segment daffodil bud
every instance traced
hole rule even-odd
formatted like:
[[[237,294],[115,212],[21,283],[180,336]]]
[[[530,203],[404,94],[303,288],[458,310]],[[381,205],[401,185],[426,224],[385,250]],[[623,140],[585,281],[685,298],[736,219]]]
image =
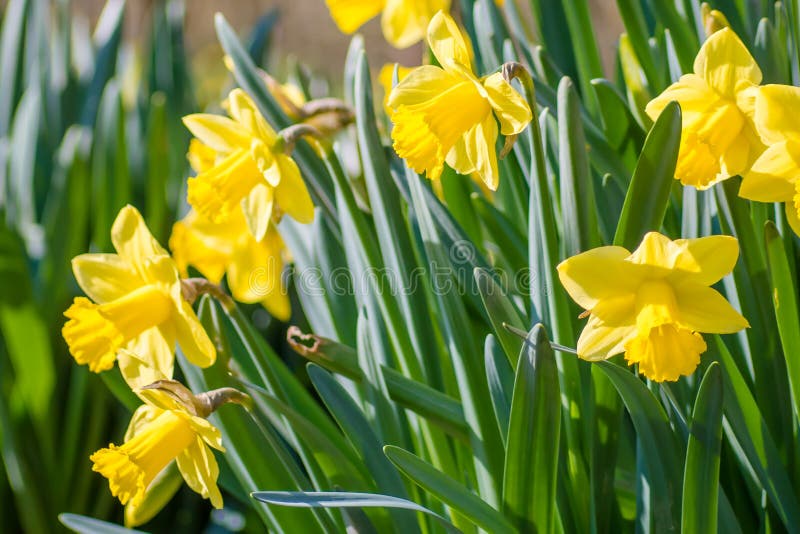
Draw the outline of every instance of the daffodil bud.
[[[195,395],[191,390],[178,381],[172,380],[159,380],[140,389],[143,394],[156,393],[166,397],[172,402],[177,404],[185,411],[197,417],[206,418],[224,404],[231,403],[238,404],[248,409],[252,406],[252,400],[248,395],[234,388],[226,387],[212,390]]]

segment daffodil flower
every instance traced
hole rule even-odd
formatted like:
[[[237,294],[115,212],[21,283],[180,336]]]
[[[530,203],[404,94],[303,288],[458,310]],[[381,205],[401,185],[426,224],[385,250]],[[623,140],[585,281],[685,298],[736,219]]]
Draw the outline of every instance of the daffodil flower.
[[[216,484],[219,472],[218,465],[211,448],[224,452],[219,431],[191,406],[177,401],[162,391],[151,389],[144,389],[138,392],[146,403],[137,409],[132,418],[121,446],[112,444],[92,454],[93,470],[108,479],[111,492],[126,508],[126,525],[135,526],[136,508],[141,504],[149,486],[160,472],[174,460],[187,485],[204,498],[208,498],[216,509],[222,507],[222,496]]]
[[[394,76],[395,66],[397,65],[398,78],[398,82],[402,81],[407,75],[415,69],[393,63],[388,63],[383,65],[378,76],[378,81],[384,91],[383,105],[387,116],[391,116],[391,108],[389,108],[388,103],[389,96],[394,86]]]
[[[739,253],[737,239],[727,236],[716,236],[672,241],[659,233],[649,232],[634,253],[618,246],[606,246],[590,250],[565,260],[557,267],[560,281],[574,301],[588,312],[589,319],[579,338],[577,349],[578,356],[589,361],[602,360],[623,352],[629,365],[637,363],[642,374],[655,381],[675,381],[682,375],[690,375],[699,363],[700,354],[706,350],[706,345],[700,333],[733,333],[749,326],[745,318],[730,305],[722,295],[710,287],[733,269]]]
[[[184,117],[184,123],[193,135],[216,154],[213,166],[207,168],[188,181],[188,201],[197,212],[213,222],[223,222],[241,206],[250,231],[258,242],[264,238],[273,215],[285,212],[299,222],[308,223],[314,219],[313,204],[295,161],[282,151],[283,142],[262,116],[250,98],[239,88],[230,93],[227,101],[230,118],[209,114],[195,114]]]
[[[216,358],[216,350],[189,304],[182,296],[180,278],[173,260],[151,235],[138,211],[131,206],[126,206],[119,213],[112,227],[111,240],[118,254],[83,254],[73,259],[72,266],[77,283],[89,297],[77,297],[65,314],[68,319],[61,332],[78,364],[87,364],[93,373],[111,369],[120,350],[126,348],[139,355],[146,355],[149,366],[168,376],[172,376],[173,354],[176,341],[190,361],[203,368],[213,364]],[[138,380],[140,368],[127,362],[121,369],[128,382]]]
[[[781,85],[766,85],[759,89],[756,98],[754,121],[762,140],[768,147],[755,162],[743,178],[739,193],[740,197],[763,202],[784,202],[788,221],[796,234],[800,235],[800,115],[800,88]]]
[[[429,179],[436,179],[442,174],[444,162],[461,174],[477,173],[491,190],[497,189],[499,174],[495,146],[498,135],[497,120],[500,124],[500,133],[506,136],[520,134],[533,117],[530,109],[520,94],[498,72],[479,80],[471,70],[469,49],[454,20],[443,12],[438,12],[428,26],[428,43],[441,67],[429,65],[414,69],[392,90],[388,101],[394,126],[392,136],[396,152],[418,173],[425,172]]]
[[[671,100],[680,103],[682,114],[682,134],[675,176],[684,185],[706,189],[718,182],[746,171],[764,148],[752,124],[754,90],[761,81],[762,74],[757,64],[737,35],[728,27],[712,34],[702,46],[694,62],[694,73],[683,76],[647,105],[646,112],[654,121]]]
[[[450,7],[450,0],[325,0],[332,18],[343,33],[351,34],[372,18],[381,13],[381,25],[384,36],[388,42],[398,49],[406,48],[415,44],[424,38],[426,29],[433,16],[440,10],[448,11]]]
[[[212,283],[218,284],[226,273],[228,286],[235,299],[247,303],[260,302],[270,314],[282,321],[288,320],[291,311],[288,294],[282,280],[284,244],[273,224],[261,241],[256,241],[249,232],[241,210],[235,210],[225,223],[215,223],[204,219],[193,211],[174,225],[169,244],[181,275],[186,277],[189,265],[193,266]]]

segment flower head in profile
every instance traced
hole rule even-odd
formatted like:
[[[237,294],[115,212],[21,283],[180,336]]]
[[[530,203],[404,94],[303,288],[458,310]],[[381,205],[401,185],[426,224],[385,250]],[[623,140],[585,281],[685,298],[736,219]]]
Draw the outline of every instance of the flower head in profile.
[[[263,239],[258,241],[250,234],[241,210],[235,210],[225,223],[215,223],[200,217],[193,211],[174,225],[169,244],[180,273],[186,278],[189,265],[197,269],[203,276],[216,285],[227,275],[227,283],[234,298],[245,303],[261,303],[271,315],[282,321],[288,320],[291,311],[287,292],[282,280],[284,244],[277,230],[272,224]]]
[[[212,365],[216,358],[216,350],[188,302],[183,298],[181,282],[175,263],[149,232],[139,212],[131,206],[126,206],[119,213],[112,227],[111,238],[117,254],[83,254],[73,259],[72,266],[76,280],[88,297],[77,297],[64,315],[69,319],[61,331],[77,364],[87,364],[92,371],[99,372],[112,368],[119,352],[126,347],[138,355],[146,355],[146,364],[171,377],[174,360],[173,352],[176,342],[191,362],[202,367]],[[127,373],[128,366],[120,366],[128,383],[137,378],[138,371]],[[131,366],[132,370],[141,366]]]
[[[301,223],[312,222],[314,213],[311,198],[294,160],[283,152],[284,142],[265,120],[251,99],[239,88],[229,94],[227,105],[231,118],[208,114],[195,114],[184,117],[184,124],[203,145],[194,144],[194,154],[190,151],[189,160],[201,166],[202,171],[188,182],[188,200],[192,207],[205,218],[215,222],[224,222],[235,210],[242,209],[251,233],[259,241],[264,238],[271,220],[285,212]],[[210,150],[214,152],[213,165],[209,157]],[[196,157],[201,153],[205,154],[203,160]]]
[[[444,162],[461,174],[477,173],[490,189],[497,189],[499,174],[495,146],[498,135],[498,120],[501,133],[506,136],[519,134],[531,120],[532,112],[522,97],[499,72],[479,80],[472,71],[469,49],[454,20],[442,11],[435,15],[428,28],[428,42],[441,67],[429,65],[414,69],[392,90],[388,102],[394,127],[392,133],[395,151],[418,173],[425,172],[430,179],[436,179],[442,174]]]
[[[800,234],[800,88],[782,85],[767,85],[760,88],[756,94],[754,119],[757,130],[767,148],[758,158],[743,178],[739,193],[740,197],[763,202],[784,202],[788,221],[796,234]]]
[[[450,7],[450,0],[325,0],[332,18],[343,33],[351,34],[372,18],[381,13],[381,25],[384,37],[392,46],[402,49],[413,45],[425,38],[425,32],[429,22],[438,11],[448,11]]]
[[[703,45],[694,62],[694,72],[683,76],[647,105],[646,112],[654,121],[672,100],[680,103],[682,114],[682,129],[679,153],[675,176],[684,185],[705,189],[720,181],[745,172],[763,149],[752,123],[754,90],[761,81],[762,74],[757,64],[737,35],[729,28],[723,28],[710,36]]]
[[[634,253],[618,246],[606,246],[590,250],[567,259],[558,266],[559,278],[572,299],[588,312],[589,319],[579,339],[577,348],[578,356],[589,361],[602,360],[623,352],[629,364],[638,364],[641,374],[655,381],[674,381],[693,372],[699,363],[700,354],[706,350],[706,345],[700,333],[733,333],[749,326],[745,318],[733,308],[721,294],[709,287],[731,272],[738,257],[738,242],[734,237],[718,236],[672,241],[659,233],[649,232]]]
[[[170,380],[161,380],[142,389],[138,393],[146,402],[135,411],[121,446],[112,444],[90,455],[94,471],[108,479],[111,492],[126,508],[126,525],[131,526],[138,524],[136,509],[141,505],[150,485],[169,464],[174,461],[188,486],[204,498],[208,498],[215,508],[222,508],[222,497],[217,485],[219,468],[211,448],[224,452],[220,431],[205,419],[220,403],[241,401],[224,397],[231,392],[219,390],[195,396],[181,384]]]

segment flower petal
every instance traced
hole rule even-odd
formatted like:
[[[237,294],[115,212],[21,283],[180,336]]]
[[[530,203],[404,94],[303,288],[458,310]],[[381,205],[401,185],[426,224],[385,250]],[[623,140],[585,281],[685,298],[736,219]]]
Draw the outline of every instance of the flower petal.
[[[249,229],[251,233],[256,240],[261,240],[266,233],[271,220],[273,208],[275,189],[264,183],[259,183],[253,187],[249,194],[242,201],[241,206]]]
[[[433,16],[428,27],[427,36],[429,45],[439,63],[446,69],[449,63],[454,62],[471,70],[471,60],[469,50],[462,34],[452,17],[443,11],[439,11]]]
[[[671,85],[647,104],[645,111],[651,119],[656,120],[665,107],[672,101],[676,101],[681,105],[682,117],[682,124],[686,126],[691,124],[703,115],[714,101],[719,99],[701,77],[694,74],[682,75],[679,80]]]
[[[489,114],[482,122],[477,124],[467,131],[456,143],[447,156],[446,161],[452,168],[461,174],[466,175],[476,173],[489,189],[493,191],[497,189],[499,182],[499,174],[496,151],[497,125],[493,116]]]
[[[697,284],[686,284],[673,288],[678,307],[679,313],[678,321],[681,326],[697,332],[722,334],[737,332],[750,326],[748,321],[737,311],[731,305],[722,295],[712,288]]]
[[[634,293],[642,279],[642,273],[636,266],[624,260],[631,254],[624,247],[613,246],[606,246],[593,249],[569,258],[558,265],[557,269],[560,281],[569,294],[571,298],[583,308],[589,310],[593,309],[600,300]]]
[[[218,284],[223,276],[232,251],[231,240],[237,237],[229,231],[233,219],[244,219],[240,211],[230,217],[230,221],[218,224],[199,217],[193,209],[184,219],[175,223],[169,240],[169,245],[180,274],[184,278],[188,277],[188,269],[189,265],[193,266],[206,278],[213,283]],[[246,225],[242,224],[241,230],[247,231]]]
[[[199,367],[204,368],[211,366],[216,360],[216,349],[192,308],[186,301],[182,301],[177,312],[179,316],[174,319],[176,339],[184,354],[190,362]]]
[[[270,147],[277,141],[277,134],[264,118],[253,100],[242,89],[236,88],[230,92],[228,97],[229,111],[234,120],[248,130],[252,136],[256,137],[267,146]],[[248,139],[248,147],[252,143],[252,139]]]
[[[111,240],[120,257],[131,265],[135,266],[140,275],[144,276],[146,262],[150,259],[159,256],[169,257],[167,253],[151,234],[138,210],[128,204],[120,211],[113,224],[111,231]]]
[[[72,259],[72,267],[74,275],[80,287],[89,298],[99,304],[115,300],[142,286],[144,282],[136,271],[129,264],[116,254],[82,254]]]
[[[500,123],[500,132],[505,136],[521,133],[532,120],[532,113],[524,98],[503,77],[501,73],[494,73],[484,80],[483,85],[486,90],[494,112]]]
[[[794,183],[800,175],[800,144],[794,141],[786,141],[771,145],[763,152],[744,176],[739,191],[740,197],[761,202],[785,202],[793,198],[795,191]]]
[[[681,239],[674,242],[681,252],[675,258],[673,268],[680,272],[670,276],[679,286],[686,282],[708,286],[714,284],[732,271],[737,261],[739,254],[738,240],[732,236],[717,235],[693,239]]]
[[[310,224],[314,218],[314,206],[305,183],[293,158],[280,154],[275,157],[280,170],[281,178],[274,192],[276,202],[280,209],[302,224]]]
[[[436,12],[440,10],[446,10],[449,6],[449,0],[387,0],[382,14],[381,25],[384,36],[389,43],[396,48],[403,49],[417,43],[425,37],[428,24]]]
[[[762,74],[754,59],[736,34],[729,28],[725,28],[711,35],[702,46],[694,62],[694,71],[696,75],[702,76],[713,89],[726,98],[735,99],[738,81],[745,80],[757,85],[761,82]]]
[[[175,339],[167,339],[160,328],[150,328],[129,342],[126,348],[118,351],[117,358],[120,371],[127,384],[134,392],[143,387],[159,380],[172,379],[174,367],[174,355]]]
[[[204,498],[209,498],[213,507],[221,510],[223,506],[223,500],[217,484],[219,473],[218,465],[213,453],[199,436],[193,443],[177,456],[176,461],[179,469],[185,481],[190,488]]]
[[[260,302],[270,314],[282,321],[288,320],[291,312],[288,293],[282,279],[284,264],[281,256],[283,243],[276,230],[271,229],[263,241],[248,240],[244,245],[238,248],[235,252],[228,270],[228,284],[234,297],[240,301],[250,303]]]
[[[800,88],[792,86],[770,84],[759,88],[755,100],[754,122],[763,142],[768,145],[783,141],[788,137],[800,138]]]
[[[616,327],[606,325],[597,317],[592,315],[581,333],[577,345],[578,356],[582,359],[590,361],[597,361],[609,358],[624,351],[624,345],[627,340],[636,335],[636,329],[635,325]]]
[[[193,135],[205,145],[216,151],[226,154],[238,148],[249,148],[250,141],[248,133],[236,122],[226,117],[212,114],[191,114],[182,118],[183,122]]]
[[[350,34],[354,32],[366,22],[380,13],[384,6],[385,1],[379,0],[326,0],[327,6],[334,21],[343,33]]]

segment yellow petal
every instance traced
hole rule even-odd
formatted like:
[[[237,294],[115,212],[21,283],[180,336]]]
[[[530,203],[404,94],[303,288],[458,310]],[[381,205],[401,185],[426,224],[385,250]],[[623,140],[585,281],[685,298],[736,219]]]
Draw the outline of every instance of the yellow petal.
[[[182,301],[178,311],[178,317],[173,321],[176,339],[182,351],[189,361],[198,367],[205,368],[211,366],[216,360],[216,349],[188,302]]]
[[[196,212],[192,210],[180,221],[174,224],[170,238],[169,243],[176,264],[182,277],[188,277],[188,266],[191,265],[212,283],[218,284],[223,276],[232,251],[232,241],[238,237],[236,231],[248,231],[241,210],[235,211],[225,223],[217,224],[198,216]]]
[[[271,229],[263,241],[257,242],[250,240],[236,251],[228,270],[228,283],[234,298],[240,301],[250,303],[260,302],[270,314],[282,321],[288,320],[291,314],[288,292],[283,282],[284,263],[281,254],[283,244],[276,230]]]
[[[772,145],[765,150],[753,164],[749,171],[744,175],[739,192],[740,197],[761,202],[786,202],[794,196],[795,188],[794,184],[800,176],[800,142],[787,140]]]
[[[270,224],[273,210],[274,194],[274,189],[265,183],[260,183],[255,185],[247,196],[242,202],[241,207],[248,227],[251,233],[256,240],[261,240],[266,233]]]
[[[606,246],[593,249],[569,258],[558,265],[557,269],[560,281],[573,300],[584,309],[591,310],[603,299],[616,297],[621,295],[634,294],[642,280],[642,274],[636,266],[624,260],[631,254],[624,247],[612,246]]]
[[[241,89],[238,88],[231,91],[228,98],[229,111],[234,120],[248,130],[255,137],[269,147],[273,146],[277,140],[277,134],[264,118],[253,100]],[[252,144],[252,139],[248,139],[248,144]]]
[[[207,447],[202,439],[198,437],[195,441],[180,454],[176,458],[178,467],[184,479],[189,487],[204,498],[210,499],[213,507],[221,510],[223,504],[222,497],[217,485],[219,470],[216,460],[212,451]]]
[[[677,272],[675,276],[670,277],[679,284],[687,282],[708,286],[717,282],[732,271],[737,261],[739,253],[738,240],[732,236],[716,235],[693,239],[681,239],[674,242],[680,251],[674,262],[673,267]]]
[[[350,34],[354,32],[366,22],[381,12],[384,6],[384,1],[380,0],[326,0],[327,6],[334,21],[343,33]]]
[[[800,141],[800,88],[792,86],[780,85],[767,85],[759,88],[755,101],[755,107],[754,120],[756,128],[763,142],[768,145],[781,142],[790,137]]]
[[[425,0],[388,0],[383,10],[381,21],[382,30],[385,38],[394,47],[402,49],[417,43],[425,37],[428,24],[435,13],[440,9],[447,9],[438,5],[448,3],[440,0],[429,2]]]
[[[280,154],[275,157],[280,169],[281,178],[275,189],[275,200],[280,209],[302,224],[310,224],[314,218],[314,206],[305,183],[301,176],[300,171],[293,159],[287,156]]]
[[[738,312],[732,306],[722,295],[712,288],[697,284],[687,284],[675,288],[675,295],[679,312],[678,324],[686,328],[697,332],[723,334],[737,332],[750,326],[748,321]]]
[[[232,212],[236,211],[243,200],[256,185],[263,182],[262,175],[251,155],[249,150],[240,149],[233,152],[222,161],[209,170],[189,179],[188,184],[187,199],[189,203],[201,216],[214,222],[222,222],[229,218]]]
[[[238,148],[247,148],[250,143],[250,136],[238,123],[226,117],[210,114],[192,114],[183,117],[183,123],[197,139],[212,149],[225,154],[229,153]]]
[[[128,386],[135,392],[141,388],[159,380],[173,378],[175,339],[165,339],[163,332],[158,328],[150,328],[129,342],[126,348],[118,351],[117,355],[120,371]]]
[[[391,114],[391,108],[388,106],[389,96],[394,86],[394,71],[396,66],[398,83],[404,79],[414,69],[394,63],[386,63],[381,69],[377,80],[384,90],[384,98],[383,100],[384,110],[389,117]]]
[[[521,133],[532,120],[532,113],[524,98],[503,77],[501,73],[494,73],[484,80],[483,84],[494,112],[500,123],[500,132],[505,136]]]
[[[499,181],[499,173],[495,146],[497,138],[497,126],[494,118],[490,113],[484,121],[475,125],[458,140],[446,158],[448,165],[461,174],[466,175],[474,173],[484,182],[489,189],[493,191],[497,189]]]
[[[794,202],[787,202],[785,205],[785,211],[787,218],[788,223],[796,235],[800,236],[800,214],[798,214],[798,211],[795,206]]]
[[[217,152],[197,139],[193,137],[190,142],[187,158],[193,170],[197,173],[206,171],[214,166],[216,159]]]
[[[469,50],[463,36],[454,20],[443,11],[439,11],[433,17],[428,27],[427,36],[429,45],[439,63],[446,69],[454,62],[466,68],[471,70],[471,62]]]
[[[136,267],[137,271],[143,276],[148,261],[157,256],[168,256],[167,252],[162,248],[151,234],[138,210],[128,204],[119,213],[112,226],[111,233],[111,240],[121,259]]]
[[[102,304],[119,298],[144,284],[143,280],[133,268],[119,256],[115,254],[82,254],[72,259],[72,267],[75,278],[82,290],[94,301]]]
[[[691,124],[701,116],[714,101],[718,100],[719,96],[715,94],[701,77],[693,74],[682,75],[679,80],[671,85],[655,98],[648,103],[645,110],[649,117],[655,121],[666,106],[672,101],[676,101],[681,105],[682,119],[684,125]]]
[[[725,28],[711,35],[701,48],[694,62],[694,73],[702,77],[713,89],[726,98],[735,99],[738,83],[743,80],[752,84],[757,85],[761,82],[762,74],[757,64],[737,35],[729,28]]]
[[[613,327],[606,325],[595,315],[590,317],[580,336],[577,345],[578,356],[584,360],[593,361],[603,360],[622,352],[625,342],[637,333],[635,325]]]

